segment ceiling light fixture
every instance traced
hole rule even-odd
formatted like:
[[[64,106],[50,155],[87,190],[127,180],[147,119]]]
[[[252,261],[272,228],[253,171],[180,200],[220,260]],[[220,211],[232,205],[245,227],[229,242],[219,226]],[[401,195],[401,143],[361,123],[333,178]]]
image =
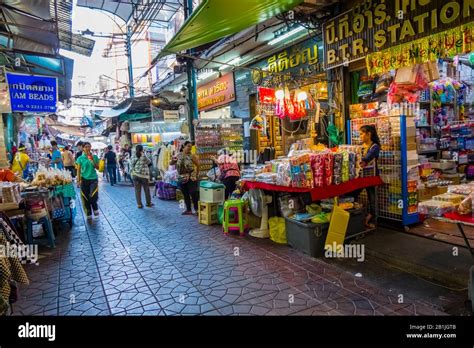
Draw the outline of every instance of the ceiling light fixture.
[[[281,36],[274,39],[267,43],[270,45],[274,45],[279,43],[292,36],[305,30],[307,29],[301,26],[298,26],[298,27],[292,30]]]

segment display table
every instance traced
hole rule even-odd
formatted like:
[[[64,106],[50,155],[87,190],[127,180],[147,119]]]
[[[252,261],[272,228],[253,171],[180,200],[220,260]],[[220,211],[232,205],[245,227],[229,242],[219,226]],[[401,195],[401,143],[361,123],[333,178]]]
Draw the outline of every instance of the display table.
[[[471,246],[469,241],[464,231],[463,226],[469,226],[474,227],[474,218],[470,215],[461,215],[455,212],[451,213],[447,213],[442,217],[433,217],[433,219],[444,222],[456,224],[458,227],[458,229],[464,240],[468,249],[470,252],[472,257],[474,258],[474,251]]]
[[[320,187],[312,189],[287,187],[252,181],[243,181],[243,186],[245,190],[258,189],[281,192],[288,192],[301,193],[310,192],[313,201],[332,198],[346,194],[358,190],[370,187],[380,186],[384,184],[381,178],[377,176],[372,176],[374,177],[359,178],[337,185],[333,185],[324,187]]]

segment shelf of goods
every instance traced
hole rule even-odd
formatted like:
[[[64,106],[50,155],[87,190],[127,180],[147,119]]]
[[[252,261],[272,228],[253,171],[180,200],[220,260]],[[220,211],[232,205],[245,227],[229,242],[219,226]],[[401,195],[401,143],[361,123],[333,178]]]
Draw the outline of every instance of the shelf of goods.
[[[197,153],[201,167],[199,175],[201,178],[206,177],[207,173],[213,166],[212,158],[217,156],[218,151],[224,148],[228,149],[232,154],[243,150],[243,132],[242,125],[232,124],[228,125],[223,125],[201,126],[196,127],[195,134]]]
[[[379,217],[399,221],[405,226],[419,222],[417,210],[418,201],[417,184],[419,180],[419,175],[417,167],[418,157],[416,150],[416,129],[413,117],[397,116],[375,116],[373,117],[353,118],[349,121],[350,137],[350,143],[354,145],[361,145],[359,128],[364,125],[375,125],[382,145],[378,164],[381,178],[385,184],[378,188],[378,201]]]
[[[275,157],[285,156],[284,155],[283,143],[282,139],[280,123],[280,119],[276,116],[269,110],[265,112],[267,120],[267,130],[265,133],[265,135],[260,132],[258,134],[258,151],[259,153],[263,152],[265,148],[270,147],[275,147]]]

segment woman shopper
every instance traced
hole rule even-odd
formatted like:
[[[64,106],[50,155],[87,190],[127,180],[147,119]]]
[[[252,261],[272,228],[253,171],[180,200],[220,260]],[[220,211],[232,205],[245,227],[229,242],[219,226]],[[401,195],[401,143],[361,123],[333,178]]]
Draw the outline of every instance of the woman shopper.
[[[72,153],[69,146],[66,146],[61,154],[63,163],[66,170],[68,170],[71,174],[72,177],[75,177],[74,155]]]
[[[83,145],[83,154],[77,159],[76,164],[78,168],[77,179],[78,186],[81,190],[81,195],[88,220],[92,219],[92,210],[95,216],[99,216],[98,203],[98,176],[96,170],[99,166],[99,160],[98,156],[91,153],[91,144],[86,141]]]
[[[219,158],[213,158],[213,161],[218,165],[220,172],[220,181],[224,184],[225,188],[225,199],[227,200],[231,194],[235,191],[237,182],[240,178],[240,169],[236,159],[231,155],[227,149],[221,149],[218,153]]]
[[[151,196],[149,185],[149,178],[150,174],[149,167],[151,165],[151,161],[144,153],[142,145],[137,145],[135,154],[132,156],[131,161],[132,176],[135,188],[136,199],[137,203],[139,209],[143,208],[141,196],[141,187],[145,191],[146,207],[152,207]]]
[[[191,153],[192,149],[192,144],[190,141],[186,141],[177,157],[173,157],[169,165],[176,165],[178,173],[178,179],[179,187],[184,197],[186,207],[186,211],[181,214],[186,215],[193,215],[191,203],[192,201],[195,211],[196,216],[198,212],[198,174],[200,171],[200,166],[197,157]]]
[[[360,128],[360,137],[363,143],[362,165],[364,176],[371,176],[379,174],[378,166],[378,162],[381,146],[380,141],[375,126],[371,125],[365,125]],[[376,227],[374,223],[377,221],[376,200],[376,191],[375,187],[370,187],[365,189],[367,193],[368,201],[368,212],[365,223],[367,227],[372,229]],[[358,197],[362,191],[362,190],[356,192]]]

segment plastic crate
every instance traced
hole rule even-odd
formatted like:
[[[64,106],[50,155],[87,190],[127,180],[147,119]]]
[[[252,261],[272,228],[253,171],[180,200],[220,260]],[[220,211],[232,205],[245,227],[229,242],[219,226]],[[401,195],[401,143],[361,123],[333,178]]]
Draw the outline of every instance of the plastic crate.
[[[204,181],[206,182],[201,182],[200,187],[200,201],[208,203],[221,203],[225,201],[225,185]]]
[[[220,206],[216,203],[212,203],[204,202],[199,201],[199,209],[198,213],[199,217],[199,223],[202,224],[207,225],[211,225],[218,224],[219,222],[218,211],[218,206]]]

